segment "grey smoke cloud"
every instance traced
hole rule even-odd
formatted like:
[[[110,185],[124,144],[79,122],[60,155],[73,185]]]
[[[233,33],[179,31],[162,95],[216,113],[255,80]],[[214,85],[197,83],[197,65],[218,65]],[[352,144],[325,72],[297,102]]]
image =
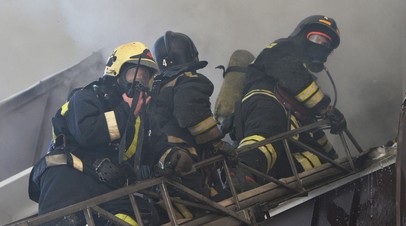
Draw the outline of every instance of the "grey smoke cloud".
[[[363,147],[379,145],[396,136],[399,107],[405,88],[405,45],[406,37],[404,29],[406,2],[402,0],[381,1],[377,0],[348,0],[336,1],[328,0],[290,1],[283,0],[265,1],[226,0],[222,1],[210,0],[200,1],[176,0],[168,1],[126,0],[118,1],[96,0],[84,1],[76,0],[66,1],[44,0],[31,1],[27,0],[2,0],[0,4],[0,27],[2,27],[0,64],[3,74],[0,79],[0,100],[5,98],[28,87],[43,78],[69,67],[100,48],[106,48],[106,57],[116,45],[136,40],[144,42],[152,49],[155,40],[169,30],[184,32],[193,39],[199,51],[201,60],[209,60],[209,65],[201,71],[211,79],[216,86],[212,101],[213,105],[222,82],[221,71],[213,69],[220,64],[226,65],[232,52],[237,49],[246,49],[256,55],[271,41],[289,35],[300,20],[312,14],[322,14],[335,18],[343,35],[341,45],[330,57],[327,65],[335,81],[338,91],[338,107],[345,113],[351,130]],[[323,89],[332,95],[331,85],[324,74],[319,74],[319,81]]]

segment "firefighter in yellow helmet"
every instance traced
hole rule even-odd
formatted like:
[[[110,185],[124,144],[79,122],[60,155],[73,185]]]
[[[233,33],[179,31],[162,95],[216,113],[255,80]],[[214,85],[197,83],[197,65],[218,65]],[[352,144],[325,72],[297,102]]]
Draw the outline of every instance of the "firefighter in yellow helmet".
[[[142,130],[147,127],[141,127],[145,106],[149,101],[149,89],[150,81],[156,73],[158,68],[147,46],[139,42],[133,42],[116,47],[107,62],[104,74],[100,79],[74,92],[66,103],[60,108],[52,119],[54,138],[50,151],[34,166],[30,178],[29,193],[31,199],[39,203],[39,215],[112,191],[138,179],[136,169],[141,170],[141,166],[134,166],[135,158],[142,158],[150,156],[142,152],[149,143]],[[123,198],[100,205],[106,210],[132,225],[137,225],[129,198]],[[143,217],[144,225],[158,225],[159,217],[154,208],[144,199],[136,197],[137,203]],[[83,213],[77,213],[49,223],[47,225],[86,225]],[[104,224],[104,220],[95,216],[96,225]],[[135,145],[143,142],[144,146]],[[142,162],[148,162],[147,158]]]
[[[325,117],[331,119],[331,133],[338,133],[346,128],[346,122],[342,114],[335,108],[330,105],[330,98],[321,90],[316,81],[314,74],[324,69],[324,64],[330,54],[340,44],[340,34],[334,19],[320,15],[314,15],[303,20],[289,37],[277,40],[269,44],[256,58],[248,68],[247,76],[242,99],[237,108],[235,118],[236,136],[240,147],[258,142],[275,135],[314,122],[319,118]],[[282,141],[262,146],[252,151],[240,154],[240,161],[262,172],[278,178],[293,176]],[[322,130],[315,130],[309,133],[302,133],[294,138],[320,151],[331,158],[336,158],[337,154]],[[319,166],[325,160],[300,147],[292,146],[294,160],[299,172]]]

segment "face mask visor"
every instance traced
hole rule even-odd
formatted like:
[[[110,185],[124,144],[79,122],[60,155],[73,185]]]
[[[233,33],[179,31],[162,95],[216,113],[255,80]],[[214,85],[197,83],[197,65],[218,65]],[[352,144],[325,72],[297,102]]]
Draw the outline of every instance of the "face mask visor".
[[[135,76],[135,81],[139,83],[142,87],[147,87],[148,89],[151,76],[150,70],[148,70],[148,68],[141,66],[139,67],[136,76],[135,74],[137,67],[136,65],[133,65],[130,67],[125,68],[119,76],[119,84],[122,90],[123,91],[127,93],[131,88]]]
[[[325,47],[329,49],[331,49],[332,43],[332,38],[327,35],[321,32],[311,32],[307,34],[307,39],[311,42]]]

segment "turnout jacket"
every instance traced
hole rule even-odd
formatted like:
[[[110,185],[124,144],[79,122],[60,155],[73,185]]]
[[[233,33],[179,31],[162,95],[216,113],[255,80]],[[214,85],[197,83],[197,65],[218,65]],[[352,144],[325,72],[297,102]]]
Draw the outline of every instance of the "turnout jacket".
[[[304,50],[298,47],[291,38],[287,38],[283,39],[280,39],[270,44],[264,49],[262,51],[250,66],[251,69],[248,73],[247,79],[252,81],[262,76],[266,76],[274,79],[278,86],[282,87],[285,90],[293,97],[307,108],[317,113],[322,109],[328,106],[331,100],[327,95],[325,95],[316,82],[314,75],[304,66],[303,62],[300,58]]]
[[[153,119],[157,124],[159,129],[163,131],[167,136],[168,142],[173,145],[185,145],[194,148],[189,150],[193,156],[199,153],[193,153],[198,146],[221,138],[222,135],[212,114],[210,100],[214,87],[211,81],[204,75],[194,72],[184,72],[175,78],[170,79],[161,84],[158,95],[152,102],[151,106]]]
[[[73,148],[69,148],[81,159],[92,163],[95,159],[108,158],[114,163],[118,163],[118,154],[119,144],[128,123],[124,160],[130,160],[137,151],[142,151],[141,156],[141,164],[149,166],[153,165],[154,154],[156,149],[164,149],[167,144],[165,139],[160,137],[165,136],[158,130],[154,128],[148,116],[148,108],[145,114],[136,118],[130,116],[130,108],[126,102],[122,99],[121,94],[115,87],[112,87],[110,81],[101,79],[76,92],[58,111],[52,121],[55,139],[62,134],[65,138],[65,145]],[[142,119],[144,126],[140,127]]]
[[[106,159],[114,165],[117,170],[111,172],[117,174],[110,177],[112,178],[118,177],[114,186],[119,186],[122,181],[129,177],[135,179],[135,173],[140,173],[142,177],[145,177],[144,172],[132,172],[135,153],[138,151],[144,150],[141,154],[141,165],[152,166],[154,157],[153,148],[164,148],[165,144],[163,139],[155,138],[159,136],[156,129],[152,132],[147,116],[142,117],[145,122],[143,128],[140,128],[141,122],[141,116],[134,120],[134,116],[129,119],[130,113],[130,107],[122,98],[116,87],[112,87],[110,82],[103,79],[94,82],[82,89],[76,89],[67,102],[60,108],[52,119],[53,131],[53,141],[50,149],[46,156],[40,159],[31,172],[29,190],[30,198],[35,201],[38,201],[40,186],[40,178],[47,168],[59,165],[69,165],[77,170],[86,174],[100,179],[100,175],[96,170]],[[126,144],[124,155],[125,164],[120,165],[118,160],[120,140],[124,133],[127,123],[129,124],[127,129]],[[160,140],[164,142],[151,142],[154,140]],[[108,182],[110,186],[113,183]]]
[[[313,75],[305,68],[299,58],[295,57],[297,52],[289,39],[282,39],[268,45],[248,68],[246,84],[244,89],[242,102],[237,104],[235,115],[236,137],[239,142],[239,147],[255,143],[270,137],[286,131],[298,128],[305,123],[299,119],[293,113],[288,115],[288,110],[277,97],[276,90],[281,87],[303,107],[309,110],[312,115],[306,117],[306,123],[309,118],[315,121],[315,115],[322,109],[328,106],[330,98],[321,91],[316,82]],[[284,177],[292,175],[284,148],[281,141],[259,147],[256,151],[247,152],[240,155],[242,161],[265,173],[268,173],[276,177]],[[334,151],[323,131],[318,130],[313,133],[303,133],[294,137],[294,139],[299,140],[314,148],[327,152]],[[312,168],[321,164],[317,156],[303,149],[290,145],[291,149],[296,160],[298,166],[304,170]],[[291,126],[288,128],[288,121]]]

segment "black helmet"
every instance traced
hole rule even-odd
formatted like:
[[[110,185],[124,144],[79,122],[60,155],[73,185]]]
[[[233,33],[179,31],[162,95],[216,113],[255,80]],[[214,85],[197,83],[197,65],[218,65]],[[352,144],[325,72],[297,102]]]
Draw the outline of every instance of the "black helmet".
[[[186,35],[182,33],[167,31],[164,36],[161,37],[155,42],[154,47],[153,54],[160,70],[160,74],[166,77],[170,77],[175,76],[185,71],[192,70],[196,70],[204,67],[207,65],[207,61],[199,61],[198,52],[192,40]]]
[[[338,47],[340,43],[340,33],[336,23],[334,19],[321,15],[314,15],[308,17],[301,21],[293,32],[290,36],[291,37],[295,37],[301,34],[307,35],[308,33],[313,32],[320,32],[326,35],[331,38],[332,45],[331,48],[334,49]]]

